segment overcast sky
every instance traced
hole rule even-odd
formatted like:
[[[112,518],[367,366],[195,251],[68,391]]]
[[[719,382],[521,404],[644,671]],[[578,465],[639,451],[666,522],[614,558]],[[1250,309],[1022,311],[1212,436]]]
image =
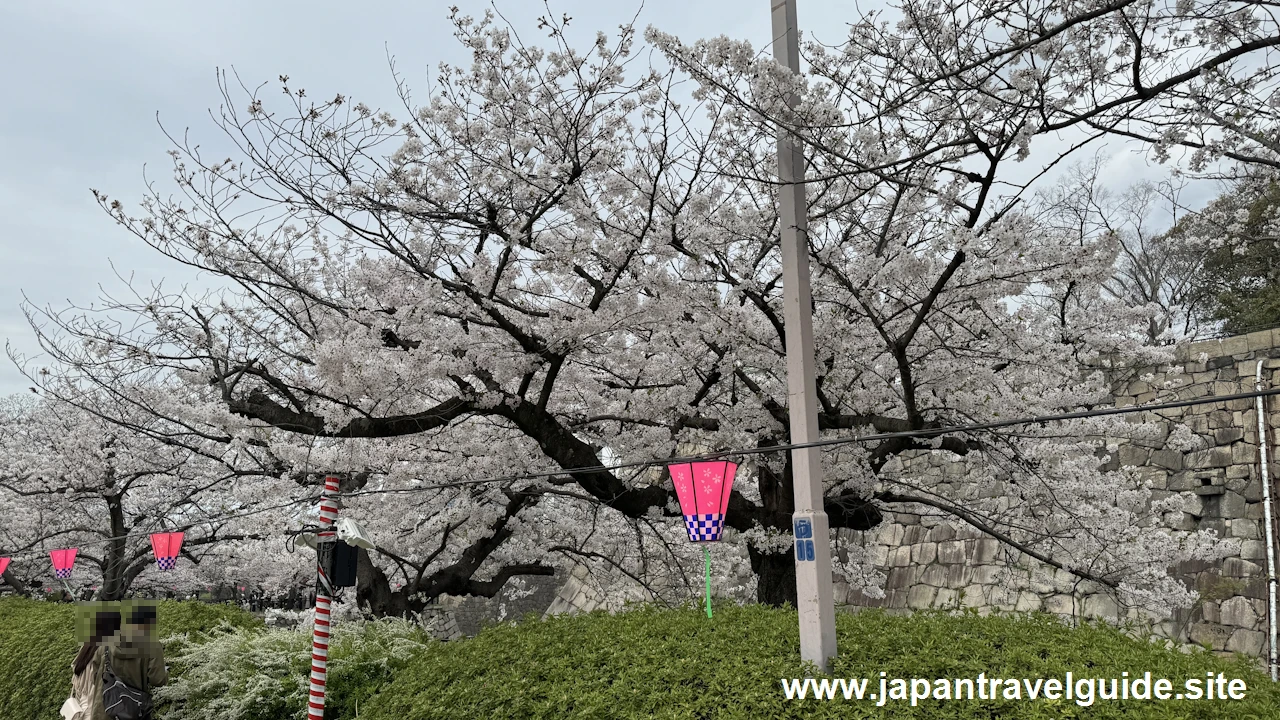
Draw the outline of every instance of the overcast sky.
[[[178,136],[188,127],[194,143],[216,148],[220,134],[207,114],[220,100],[214,68],[234,68],[249,87],[288,74],[291,87],[305,87],[310,98],[343,94],[373,107],[398,108],[387,60],[389,52],[419,101],[438,62],[465,63],[466,56],[450,33],[449,5],[479,17],[490,4],[479,0],[343,1],[224,0],[204,3],[146,0],[104,4],[79,0],[4,0],[0,5],[0,100],[0,337],[22,354],[35,355],[40,350],[19,306],[24,294],[37,306],[88,305],[104,291],[118,295],[125,287],[113,272],[176,285],[194,279],[191,271],[164,258],[109,220],[93,200],[90,187],[121,200],[132,210],[145,192],[143,170],[163,187],[170,180],[168,142],[156,120]],[[646,0],[638,22],[677,34],[686,41],[722,34],[750,40],[758,49],[770,43],[770,0]],[[571,28],[589,41],[597,29],[611,32],[641,9],[638,0],[554,0],[552,10],[572,16]],[[803,29],[826,43],[838,42],[854,12],[848,0],[800,0],[799,20]],[[1138,179],[1164,176],[1137,154],[1115,141],[1107,178],[1117,190]],[[536,17],[546,11],[536,0],[499,0],[497,6],[528,42],[537,42]],[[8,359],[0,356],[0,395],[24,391],[28,383]]]

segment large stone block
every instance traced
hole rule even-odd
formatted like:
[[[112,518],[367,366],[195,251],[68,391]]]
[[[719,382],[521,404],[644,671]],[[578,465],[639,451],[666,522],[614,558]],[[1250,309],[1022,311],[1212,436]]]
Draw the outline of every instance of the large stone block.
[[[1238,578],[1254,577],[1262,574],[1262,569],[1259,565],[1249,561],[1234,557],[1230,557],[1225,559],[1222,564],[1222,574],[1227,577]]]
[[[972,569],[966,568],[973,581],[984,585],[994,585],[1003,582],[1004,578],[1003,576],[1004,568],[999,565],[991,564],[978,566]]]
[[[1050,596],[1044,599],[1043,609],[1047,612],[1062,615],[1074,615],[1078,606],[1071,595],[1059,594]]]
[[[887,574],[884,586],[886,590],[895,590],[908,588],[914,581],[915,577],[914,568],[902,567],[893,567]]]
[[[1193,491],[1180,493],[1183,501],[1182,508],[1183,512],[1192,516],[1201,517],[1204,515],[1204,498]]]
[[[905,567],[911,565],[911,547],[904,545],[893,549],[890,556],[890,565],[894,567]]]
[[[973,557],[974,564],[984,564],[992,562],[996,557],[1001,545],[999,541],[993,538],[986,538],[975,541]]]
[[[1222,518],[1244,518],[1246,507],[1246,501],[1242,494],[1228,490],[1220,496],[1218,510]]]
[[[1225,520],[1220,517],[1205,517],[1200,519],[1198,525],[1198,529],[1204,531],[1212,531],[1219,537],[1226,537],[1226,529]]]
[[[938,544],[938,561],[944,564],[961,564],[966,562],[964,543],[961,541],[950,541]]]
[[[1263,632],[1245,629],[1237,629],[1229,638],[1225,647],[1227,651],[1240,653],[1249,657],[1258,657],[1266,645],[1267,637]]]
[[[908,592],[907,601],[907,606],[913,609],[924,609],[932,607],[936,593],[936,588],[922,584],[913,586]]]
[[[1233,462],[1239,464],[1251,464],[1257,461],[1259,456],[1258,445],[1240,442],[1231,446]]]
[[[1233,629],[1217,624],[1204,622],[1192,625],[1190,629],[1190,637],[1193,642],[1209,646],[1215,650],[1225,650],[1227,641],[1233,633]]]
[[[1118,450],[1118,455],[1121,465],[1126,466],[1140,466],[1146,464],[1151,455],[1151,451],[1148,449],[1131,445],[1122,445]]]
[[[912,546],[911,554],[912,556],[912,562],[918,565],[927,565],[935,561],[937,554],[937,543],[933,542],[923,542]]]
[[[1018,596],[1014,609],[1019,612],[1031,612],[1041,610],[1043,606],[1043,602],[1039,595],[1029,592],[1021,592]]]
[[[1086,617],[1108,619],[1114,619],[1118,617],[1119,609],[1114,599],[1107,595],[1103,594],[1094,594],[1085,597],[1083,605],[1083,615]]]
[[[1246,540],[1257,540],[1261,535],[1256,521],[1249,520],[1242,517],[1238,517],[1228,520],[1228,537]]]
[[[905,529],[902,544],[907,545],[914,545],[923,541],[928,529],[918,524],[909,526]]]
[[[1248,598],[1236,596],[1221,602],[1220,607],[1221,624],[1229,626],[1252,629],[1258,625],[1259,619],[1250,603]]]
[[[1154,450],[1150,456],[1150,464],[1173,471],[1177,471],[1182,470],[1183,466],[1184,457],[1183,453],[1173,450]]]
[[[931,528],[927,540],[936,543],[954,539],[956,535],[955,529],[949,524],[945,523]]]
[[[942,587],[946,586],[950,567],[936,564],[932,564],[927,567],[920,576],[920,582],[926,583],[935,587]]]
[[[1219,445],[1229,445],[1244,438],[1244,428],[1238,427],[1225,427],[1214,430],[1214,436],[1215,442]]]
[[[1222,618],[1220,604],[1216,602],[1209,601],[1204,603],[1200,608],[1203,621],[1218,624],[1222,624]]]
[[[949,588],[956,589],[962,588],[973,582],[977,582],[986,585],[993,584],[985,578],[978,576],[977,572],[973,567],[965,565],[951,565],[946,567],[946,573],[945,586]]]
[[[1266,556],[1266,543],[1262,540],[1247,539],[1241,542],[1241,558],[1245,560],[1265,560]],[[1256,521],[1250,521],[1255,529],[1255,535],[1260,536],[1257,530],[1257,525]],[[1238,520],[1235,522],[1240,523],[1245,521]]]
[[[1190,454],[1187,461],[1188,466],[1196,469],[1219,468],[1224,468],[1232,464],[1233,460],[1231,447],[1216,447],[1205,450],[1197,451]]]
[[[1193,471],[1187,470],[1188,471],[1176,472],[1170,476],[1167,485],[1168,490],[1176,492],[1189,491],[1196,487],[1200,486],[1200,482]]]
[[[1272,349],[1277,346],[1275,330],[1269,329],[1246,334],[1242,337],[1249,351],[1263,351]]]
[[[876,544],[869,547],[869,557],[871,564],[877,567],[883,567],[887,565],[890,548],[885,545]]]
[[[1245,481],[1252,476],[1252,468],[1248,465],[1238,464],[1234,464],[1226,469],[1225,475],[1228,487],[1239,492],[1248,482],[1231,483],[1232,480],[1241,480]]]

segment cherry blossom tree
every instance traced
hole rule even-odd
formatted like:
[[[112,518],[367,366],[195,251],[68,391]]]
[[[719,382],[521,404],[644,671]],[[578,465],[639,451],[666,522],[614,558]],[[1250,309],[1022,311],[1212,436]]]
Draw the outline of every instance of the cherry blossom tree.
[[[0,550],[18,555],[10,569],[12,584],[22,590],[50,574],[48,550],[60,547],[78,547],[76,583],[96,588],[101,599],[118,599],[137,587],[202,585],[193,569],[216,544],[265,537],[252,529],[266,524],[222,519],[253,506],[256,500],[237,499],[234,484],[238,478],[255,477],[254,491],[264,483],[259,475],[194,453],[180,444],[166,444],[130,431],[121,421],[128,417],[116,412],[111,422],[88,410],[50,396],[28,399],[15,395],[5,401],[0,426],[0,499],[6,519],[0,534]],[[173,530],[186,531],[178,572],[164,573],[155,568],[148,534]],[[135,420],[156,429],[156,418],[139,418]]]
[[[1209,93],[1199,77],[1280,42],[1229,12],[1220,19],[1242,38],[1205,26],[1167,37],[1169,27],[1237,4],[1160,9],[1148,4],[1002,6],[908,2],[895,29],[870,16],[856,20],[844,48],[807,47],[811,75],[796,79],[746,43],[721,38],[688,45],[655,30],[648,37],[672,68],[638,68],[633,25],[579,53],[566,39],[564,20],[543,19],[548,48],[525,45],[511,29],[453,12],[456,36],[473,54],[470,68],[443,66],[422,106],[401,85],[405,116],[375,111],[340,94],[316,103],[281,75],[284,110],[221,74],[224,103],[214,117],[238,152],[217,162],[183,140],[172,153],[179,199],[152,188],[137,218],[119,201],[94,192],[112,218],[166,256],[219,277],[227,289],[204,295],[159,289],[84,312],[30,312],[55,376],[111,391],[122,377],[158,372],[178,387],[147,411],[201,436],[259,438],[272,455],[296,470],[304,456],[347,476],[345,513],[371,521],[380,551],[362,555],[359,594],[374,608],[398,613],[442,594],[492,595],[514,576],[549,573],[553,564],[583,560],[665,598],[687,565],[675,497],[663,473],[614,466],[701,450],[768,448],[789,438],[774,153],[778,127],[797,133],[811,150],[809,213],[821,428],[826,435],[924,430],[1095,406],[1109,397],[1099,362],[1168,362],[1169,351],[1145,345],[1145,320],[1104,291],[1120,252],[1113,235],[1071,233],[1019,205],[1028,183],[1005,179],[1040,135],[1073,127],[1108,133],[1159,122],[1158,108]],[[1141,477],[1099,470],[1097,438],[1148,431],[1119,421],[1092,419],[994,432],[894,437],[827,452],[825,503],[833,528],[872,529],[885,508],[945,514],[1032,556],[1157,610],[1192,598],[1163,568],[1224,551],[1210,534],[1178,538],[1142,519],[1153,511]],[[761,602],[795,602],[794,562],[787,551],[793,493],[787,454],[750,455],[729,504],[725,553],[750,566]],[[922,451],[965,461],[974,482],[997,483],[1002,492],[977,502],[912,479],[899,460]],[[857,556],[846,571],[875,582]],[[1179,38],[1206,37],[1200,56]],[[1169,69],[1191,53],[1192,70]]]

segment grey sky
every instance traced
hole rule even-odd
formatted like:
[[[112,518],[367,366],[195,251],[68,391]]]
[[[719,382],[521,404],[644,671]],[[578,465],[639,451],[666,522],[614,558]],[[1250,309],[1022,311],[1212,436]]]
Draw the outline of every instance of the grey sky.
[[[63,309],[68,302],[89,305],[103,290],[118,295],[125,287],[110,267],[146,282],[164,279],[167,285],[191,281],[193,272],[159,255],[110,221],[91,198],[93,187],[134,208],[144,193],[143,170],[164,189],[170,181],[168,142],[155,120],[179,136],[189,126],[193,143],[215,149],[220,136],[207,114],[220,101],[214,67],[233,67],[250,87],[284,74],[313,98],[343,94],[369,105],[395,109],[398,105],[386,57],[389,51],[419,100],[424,96],[427,75],[440,62],[466,62],[447,21],[449,5],[458,4],[466,14],[480,16],[490,3],[473,0],[335,2],[331,0],[286,3],[279,0],[225,0],[213,3],[135,0],[125,3],[93,3],[80,0],[8,0],[0,5],[0,60],[5,68],[0,102],[0,336],[22,354],[35,355],[40,350],[18,306],[24,293],[35,305]],[[764,47],[770,40],[769,0],[646,0],[639,26],[654,25],[688,40],[724,34]],[[554,0],[552,11],[567,13],[586,44],[597,29],[611,32],[640,8],[638,0]],[[854,11],[846,0],[800,0],[800,25],[825,43],[838,41]],[[536,0],[500,0],[497,6],[529,43],[540,41],[534,20],[546,9]],[[1108,176],[1114,187],[1163,174],[1113,141],[1116,157]],[[28,384],[7,358],[0,358],[0,395],[23,391]]]

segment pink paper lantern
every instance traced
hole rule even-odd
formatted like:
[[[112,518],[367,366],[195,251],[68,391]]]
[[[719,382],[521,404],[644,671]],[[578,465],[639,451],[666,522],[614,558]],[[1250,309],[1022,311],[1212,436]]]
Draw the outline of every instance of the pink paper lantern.
[[[689,537],[691,542],[719,541],[723,529],[725,514],[738,464],[727,461],[701,461],[689,463],[676,463],[668,466],[673,480]]]
[[[155,533],[150,535],[154,555],[161,570],[173,570],[176,565],[176,559],[179,554],[184,534],[183,532],[169,532],[167,533]]]
[[[12,559],[8,557],[0,557],[0,575],[2,575],[7,569]]]
[[[60,549],[49,551],[55,571],[55,576],[60,579],[69,579],[78,549],[74,548]]]

